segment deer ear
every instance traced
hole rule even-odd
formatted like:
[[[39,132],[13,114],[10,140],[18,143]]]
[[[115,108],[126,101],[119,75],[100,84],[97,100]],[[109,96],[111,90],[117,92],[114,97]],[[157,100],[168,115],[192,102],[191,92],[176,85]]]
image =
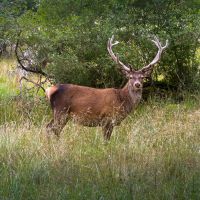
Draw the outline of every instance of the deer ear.
[[[121,69],[122,72],[126,77],[128,80],[130,78],[130,74],[135,72],[135,71],[132,66],[131,64],[127,64],[127,68],[129,68],[129,71],[128,71],[125,69]]]
[[[143,69],[142,71],[144,75],[144,76],[148,78],[149,76],[150,78],[153,71],[152,68],[147,68],[149,69]]]
[[[126,78],[129,79],[130,73],[130,72],[125,71],[127,70],[121,70],[121,71]]]

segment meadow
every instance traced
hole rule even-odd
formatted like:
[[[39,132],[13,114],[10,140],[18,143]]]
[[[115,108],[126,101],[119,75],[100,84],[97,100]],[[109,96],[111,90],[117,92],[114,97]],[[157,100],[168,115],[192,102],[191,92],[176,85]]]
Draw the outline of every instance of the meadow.
[[[19,97],[19,85],[14,75],[9,76],[9,72],[15,64],[12,60],[0,60],[0,67],[0,181],[0,199],[4,200],[39,199],[57,200],[66,199],[130,199],[139,200],[150,199],[154,200],[167,199],[200,199],[200,94],[184,93],[184,101],[178,102],[171,98],[161,98],[157,96],[149,97],[148,101],[143,101],[135,111],[123,121],[119,127],[115,127],[110,142],[104,142],[100,128],[87,128],[69,122],[62,133],[59,141],[53,136],[47,139],[45,131],[46,123],[51,119],[51,112],[47,101],[44,96],[27,96]]]

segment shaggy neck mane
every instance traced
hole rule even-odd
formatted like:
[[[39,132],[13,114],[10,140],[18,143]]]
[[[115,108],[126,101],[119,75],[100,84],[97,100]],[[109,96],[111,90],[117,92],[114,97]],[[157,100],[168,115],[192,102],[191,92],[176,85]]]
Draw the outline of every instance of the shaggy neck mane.
[[[128,83],[122,88],[120,94],[121,92],[121,96],[124,101],[124,102],[123,106],[124,104],[125,109],[128,113],[132,111],[132,109],[136,107],[140,101],[142,96],[142,89],[138,90],[135,90],[131,89],[132,87],[129,82],[128,80]]]

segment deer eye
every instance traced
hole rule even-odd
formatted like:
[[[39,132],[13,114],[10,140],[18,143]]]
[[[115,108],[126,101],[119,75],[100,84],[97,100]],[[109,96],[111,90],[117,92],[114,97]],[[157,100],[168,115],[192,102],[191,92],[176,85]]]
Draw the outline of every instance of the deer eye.
[[[128,77],[131,79],[133,79],[133,76],[131,75]]]
[[[146,77],[142,75],[141,74],[140,78],[143,79]]]

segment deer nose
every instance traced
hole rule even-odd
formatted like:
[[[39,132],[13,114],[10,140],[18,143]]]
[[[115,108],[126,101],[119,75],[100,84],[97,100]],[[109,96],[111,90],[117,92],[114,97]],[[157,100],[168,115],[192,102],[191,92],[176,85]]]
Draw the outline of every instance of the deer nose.
[[[141,84],[139,83],[135,83],[135,87],[138,88],[142,87],[141,86]]]

